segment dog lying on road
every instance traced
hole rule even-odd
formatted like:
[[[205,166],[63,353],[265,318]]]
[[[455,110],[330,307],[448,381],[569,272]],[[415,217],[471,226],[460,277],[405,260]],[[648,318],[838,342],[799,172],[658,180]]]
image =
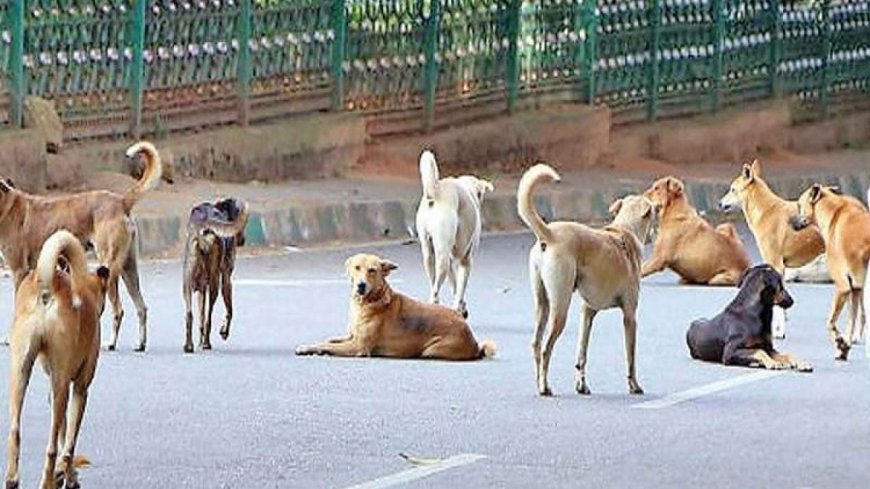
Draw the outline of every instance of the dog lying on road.
[[[692,284],[735,285],[742,273],[750,266],[749,257],[733,226],[729,224],[723,224],[714,228],[702,218],[686,199],[683,182],[673,177],[658,179],[644,194],[659,208],[659,225],[652,256],[642,265],[642,278],[668,268],[680,275],[682,282]]]
[[[576,389],[579,394],[590,394],[585,375],[588,343],[593,320],[598,311],[616,307],[622,309],[625,338],[629,393],[642,395],[643,391],[637,380],[635,368],[636,316],[640,283],[642,243],[648,240],[655,219],[656,211],[652,202],[645,198],[636,196],[617,201],[611,209],[617,215],[612,223],[602,229],[595,229],[576,222],[557,222],[546,224],[535,209],[533,199],[534,190],[539,184],[561,180],[559,176],[550,166],[538,164],[526,171],[518,185],[518,213],[537,238],[537,242],[530,251],[529,270],[534,300],[536,321],[532,347],[536,370],[538,393],[543,396],[551,395],[547,377],[553,347],[564,329],[571,298],[576,289],[583,299],[583,324],[578,349]],[[546,346],[540,349],[546,325],[549,330]]]
[[[424,266],[430,283],[430,302],[438,303],[440,290],[446,278],[451,282],[454,298],[453,307],[467,317],[465,293],[471,269],[473,256],[479,244],[481,231],[481,204],[486,193],[493,191],[493,185],[488,181],[469,175],[453,178],[439,179],[439,170],[433,153],[424,150],[419,161],[423,192],[416,216],[416,227],[422,250]]]
[[[146,166],[142,178],[123,194],[106,191],[93,191],[57,197],[35,196],[11,187],[8,183],[0,181],[0,250],[13,273],[16,287],[21,284],[27,272],[35,266],[37,257],[44,242],[51,234],[60,229],[67,229],[83,243],[93,243],[99,260],[110,269],[108,296],[114,313],[111,339],[107,346],[110,351],[115,349],[123,314],[123,310],[118,291],[118,277],[122,278],[137,310],[139,325],[139,341],[135,347],[135,351],[144,351],[146,344],[146,321],[147,311],[139,285],[136,226],[130,215],[132,209],[145,192],[155,187],[161,178],[162,166],[158,152],[151,143],[142,141],[127,148],[126,155],[131,158],[141,153],[145,156]]]
[[[805,372],[813,371],[811,365],[790,355],[778,352],[773,347],[771,335],[771,319],[774,306],[788,308],[793,305],[793,300],[784,287],[781,276],[772,266],[764,264],[749,268],[740,278],[738,295],[721,313],[709,320],[704,319],[693,322],[687,332],[687,342],[692,358],[710,362],[720,362],[727,365],[780,369],[790,368]]]
[[[220,289],[225,307],[225,318],[219,333],[223,340],[227,340],[230,332],[230,325],[233,313],[232,294],[232,277],[237,247],[244,245],[244,231],[248,217],[248,206],[236,199],[225,199],[214,203],[202,203],[192,209],[188,223],[186,244],[183,259],[183,297],[185,305],[185,324],[186,336],[184,351],[188,353],[193,352],[192,332],[192,297],[194,292],[199,293],[200,333],[200,347],[205,350],[211,349],[210,337],[212,312]],[[209,296],[206,305],[206,292]]]
[[[92,273],[88,272],[84,250],[77,237],[62,229],[49,237],[38,256],[36,269],[25,276],[16,292],[14,321],[10,333],[10,420],[6,482],[6,488],[17,488],[19,483],[20,427],[21,410],[34,363],[39,359],[50,378],[52,417],[49,439],[41,485],[42,489],[54,489],[57,449],[61,448],[62,470],[66,488],[78,487],[75,468],[80,461],[75,458],[75,450],[90,385],[94,376],[100,349],[100,332],[99,319],[103,309],[110,271],[102,266]],[[58,261],[62,255],[69,272],[58,270]],[[68,419],[67,406],[72,383],[72,402]]]
[[[814,224],[819,226],[825,242],[828,268],[835,287],[835,293],[827,324],[829,335],[836,348],[835,359],[846,360],[853,341],[863,338],[866,320],[865,307],[867,288],[866,278],[870,253],[870,214],[860,201],[851,197],[839,195],[831,188],[815,184],[801,195],[798,201],[798,214],[790,220],[792,227],[798,231]],[[841,336],[836,323],[847,299],[850,303],[850,319],[845,339]]]
[[[453,360],[474,360],[486,357],[492,357],[495,353],[495,344],[489,340],[477,343],[468,325],[457,311],[442,306],[423,303],[392,290],[386,280],[389,273],[398,267],[393,263],[373,255],[359,254],[348,259],[345,265],[351,284],[351,316],[348,336],[313,345],[301,345],[296,350],[297,355],[322,354],[340,356],[375,356],[405,358],[423,358]]]
[[[758,246],[762,259],[783,276],[786,269],[797,269],[808,264],[825,251],[824,242],[817,226],[809,226],[797,232],[787,223],[797,202],[785,200],[776,195],[762,178],[761,165],[757,159],[750,165],[743,165],[741,172],[732,182],[728,192],[720,199],[719,208],[727,212],[741,206],[749,228],[753,235]],[[772,331],[776,338],[785,338],[785,313],[776,309]]]

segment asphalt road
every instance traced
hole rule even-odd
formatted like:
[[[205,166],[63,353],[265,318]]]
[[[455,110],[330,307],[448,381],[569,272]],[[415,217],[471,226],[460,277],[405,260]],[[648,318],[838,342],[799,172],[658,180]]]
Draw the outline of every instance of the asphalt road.
[[[787,373],[761,378],[754,371],[693,362],[688,355],[683,335],[691,319],[715,314],[734,296],[735,288],[679,287],[673,275],[663,273],[644,282],[639,313],[638,374],[646,396],[627,395],[621,321],[617,312],[599,314],[592,334],[588,370],[591,398],[574,394],[573,380],[579,313],[575,298],[568,328],[558,344],[551,369],[552,399],[536,396],[530,347],[532,313],[526,266],[530,235],[485,238],[472,274],[469,297],[470,321],[477,337],[497,340],[499,350],[496,359],[467,363],[293,356],[295,345],[342,334],[346,327],[348,286],[342,275],[343,262],[355,249],[312,251],[239,260],[236,272],[236,320],[228,343],[213,336],[214,351],[183,355],[183,318],[179,261],[147,262],[142,267],[145,297],[150,307],[149,351],[141,355],[130,351],[136,337],[135,312],[128,301],[119,352],[102,354],[78,449],[95,463],[81,473],[82,486],[105,488],[203,487],[240,488],[343,488],[413,469],[398,453],[448,461],[400,475],[415,480],[401,487],[710,487],[867,487],[870,482],[870,374],[863,348],[856,348],[849,363],[835,362],[823,327],[832,292],[826,285],[790,285],[796,303],[782,348],[815,364],[812,374]],[[22,434],[22,486],[36,486],[49,424],[45,375],[37,368],[27,399]],[[392,279],[394,288],[421,298],[427,295],[418,246],[385,245],[365,247],[400,264]],[[0,282],[0,328],[6,329],[11,318],[12,292],[8,278]],[[0,348],[0,371],[8,371],[8,351]],[[1,375],[0,396],[7,405],[8,380]],[[388,487],[390,478],[366,487]],[[106,338],[110,314],[105,314],[103,334]],[[216,307],[215,322],[219,324],[223,306]],[[6,433],[8,418],[1,416],[2,433]]]

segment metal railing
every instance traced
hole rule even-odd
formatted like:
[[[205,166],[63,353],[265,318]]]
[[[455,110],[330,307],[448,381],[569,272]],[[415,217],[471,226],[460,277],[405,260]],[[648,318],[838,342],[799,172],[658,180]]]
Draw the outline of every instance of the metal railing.
[[[1,0],[0,60],[8,93],[8,124],[21,126],[24,97],[35,95],[55,100],[69,137],[124,136],[264,120],[276,117],[330,110],[363,112],[385,122],[384,131],[425,130],[555,100],[608,104],[620,120],[640,120],[717,110],[723,106],[779,96],[790,96],[814,118],[866,100],[870,87],[870,0],[803,2],[778,0],[109,0]]]

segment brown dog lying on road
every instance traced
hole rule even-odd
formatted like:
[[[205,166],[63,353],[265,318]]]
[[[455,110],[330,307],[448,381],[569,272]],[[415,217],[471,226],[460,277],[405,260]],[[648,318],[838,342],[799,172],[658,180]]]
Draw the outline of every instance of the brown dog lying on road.
[[[722,285],[736,285],[741,275],[750,265],[750,259],[732,224],[723,224],[714,228],[698,214],[688,201],[684,191],[684,184],[673,176],[657,180],[644,194],[659,208],[659,226],[652,256],[642,266],[642,277],[670,268],[680,276],[682,282],[693,284]]]
[[[145,156],[146,167],[142,177],[123,194],[106,191],[92,191],[56,197],[45,197],[28,194],[0,181],[0,249],[14,276],[16,288],[22,281],[26,273],[36,265],[36,259],[45,240],[58,229],[66,229],[84,243],[93,243],[99,260],[110,269],[108,296],[114,311],[112,337],[107,346],[110,351],[116,347],[123,311],[118,291],[118,277],[122,278],[137,310],[139,325],[139,341],[135,347],[135,351],[144,351],[146,343],[146,322],[147,310],[140,290],[138,266],[136,226],[130,215],[133,207],[144,194],[158,184],[162,173],[162,164],[157,150],[151,143],[142,141],[127,149],[126,155],[131,158],[141,153]]]
[[[474,360],[495,355],[495,345],[491,340],[477,343],[469,327],[458,311],[439,305],[423,303],[392,290],[385,278],[398,266],[374,255],[358,254],[348,259],[345,265],[347,273],[351,280],[351,316],[348,336],[313,345],[301,345],[296,350],[297,355],[322,354],[340,356],[375,356],[405,358],[424,358],[454,360]]]
[[[77,487],[75,468],[79,463],[74,453],[87,399],[88,389],[94,376],[100,349],[100,334],[99,319],[103,309],[109,274],[108,268],[102,266],[92,273],[88,273],[84,249],[77,238],[66,230],[55,232],[46,242],[39,255],[35,271],[26,275],[17,291],[15,301],[15,318],[10,333],[10,419],[6,481],[6,488],[17,488],[19,483],[20,428],[21,410],[34,363],[39,358],[50,379],[52,418],[41,488],[54,489],[57,449],[61,449],[64,484],[67,488]],[[59,270],[57,264],[62,254],[69,272]],[[67,408],[72,383],[72,409],[67,419]]]
[[[228,339],[233,312],[232,293],[232,275],[235,263],[236,247],[244,245],[244,231],[248,217],[248,206],[236,199],[226,199],[213,203],[202,203],[193,208],[189,217],[185,250],[183,257],[183,298],[185,305],[185,329],[186,335],[184,352],[189,353],[193,352],[192,332],[192,297],[194,292],[199,293],[200,333],[200,347],[205,350],[211,349],[210,337],[212,312],[220,289],[225,307],[225,319],[220,330],[220,335],[224,341]]]
[[[798,201],[798,215],[791,218],[791,224],[797,231],[814,224],[818,225],[825,241],[828,268],[835,287],[835,293],[827,325],[828,332],[837,349],[835,359],[846,360],[854,340],[863,337],[866,320],[864,298],[861,291],[867,286],[866,281],[868,265],[870,258],[870,214],[861,202],[854,198],[837,194],[833,189],[815,184],[801,195]],[[835,325],[847,299],[850,303],[850,322],[844,339]]]

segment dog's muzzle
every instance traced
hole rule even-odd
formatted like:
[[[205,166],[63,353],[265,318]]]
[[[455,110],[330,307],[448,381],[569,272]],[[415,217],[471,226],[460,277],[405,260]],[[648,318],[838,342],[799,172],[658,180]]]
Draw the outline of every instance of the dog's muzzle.
[[[735,206],[733,204],[720,201],[718,205],[719,210],[722,212],[728,213],[733,211],[735,210]]]
[[[798,215],[794,215],[789,218],[789,224],[795,231],[799,231],[805,228],[809,225],[809,219],[805,216]]]
[[[782,309],[787,309],[791,307],[794,303],[793,299],[788,293],[783,290],[776,294],[774,301],[775,305],[784,308]]]
[[[364,282],[359,282],[356,287],[356,291],[358,295],[362,296],[366,295],[367,289],[367,284]]]

